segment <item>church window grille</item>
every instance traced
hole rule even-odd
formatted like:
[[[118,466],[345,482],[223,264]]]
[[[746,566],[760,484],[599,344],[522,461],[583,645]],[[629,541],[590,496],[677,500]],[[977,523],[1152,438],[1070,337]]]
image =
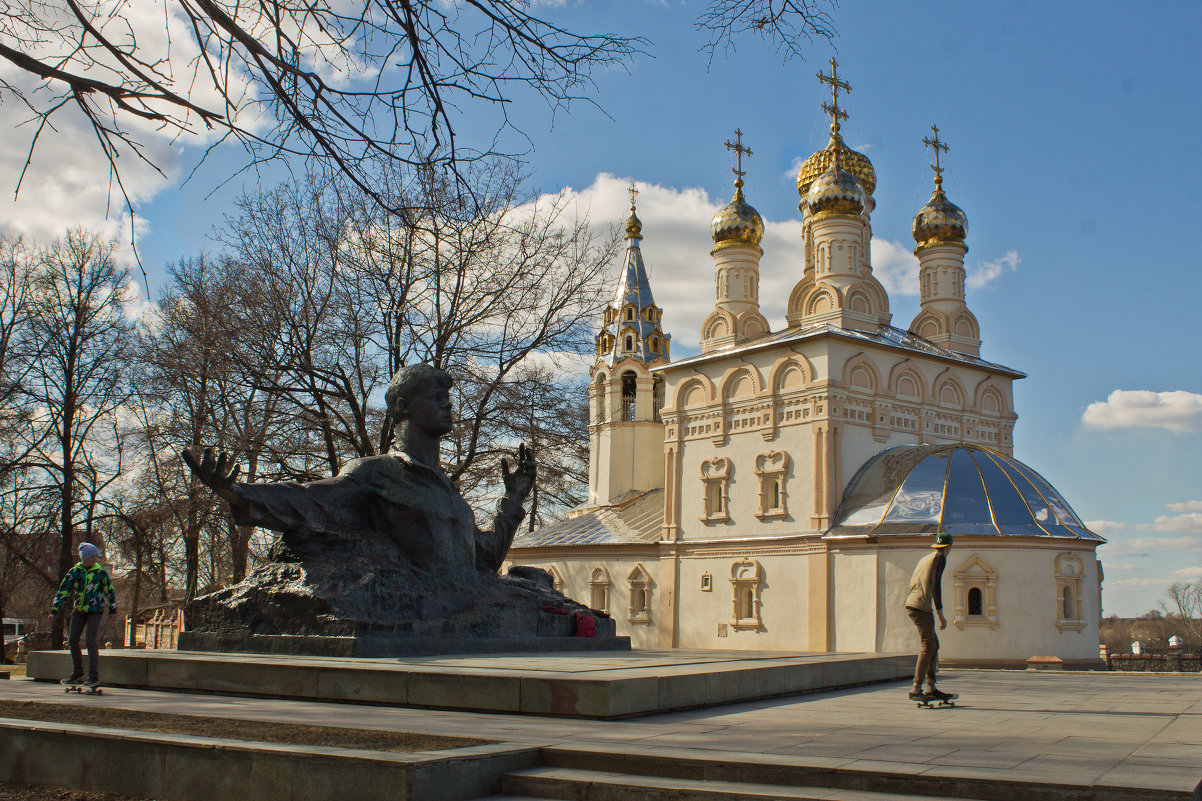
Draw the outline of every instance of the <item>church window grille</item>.
[[[609,613],[609,595],[611,583],[608,571],[603,567],[597,567],[592,572],[590,579],[590,608]]]
[[[655,422],[662,422],[662,417],[661,413],[665,402],[666,392],[664,380],[660,375],[653,376],[653,414]]]
[[[621,389],[622,395],[622,417],[623,421],[631,421],[635,420],[637,389],[637,378],[634,372],[630,371],[626,371],[622,375],[621,379],[622,383]]]
[[[786,496],[786,476],[789,466],[789,455],[783,451],[770,451],[756,456],[755,472],[759,480],[759,505],[756,516],[761,520],[787,517]]]
[[[951,622],[959,629],[982,627],[993,629],[999,625],[997,602],[998,572],[978,554],[972,554],[952,572],[954,588],[954,611]]]
[[[724,457],[716,457],[701,462],[701,473],[703,506],[701,520],[705,522],[717,522],[729,520],[729,482],[731,475],[731,459]]]
[[[980,587],[973,587],[968,590],[967,599],[967,614],[972,617],[979,617],[983,615],[983,594]]]
[[[762,606],[761,595],[763,584],[762,568],[758,560],[744,559],[733,564],[731,570],[732,598],[732,618],[730,624],[735,630],[744,630],[759,631],[762,627],[761,610]]]
[[[651,622],[652,583],[650,575],[641,564],[636,566],[628,576],[628,580],[630,591],[630,602],[628,610],[628,621],[632,623],[646,624]]]
[[[1061,631],[1080,631],[1085,628],[1083,596],[1083,583],[1084,573],[1083,562],[1076,554],[1062,553],[1057,556],[1055,562],[1055,578],[1057,590],[1057,629]]]

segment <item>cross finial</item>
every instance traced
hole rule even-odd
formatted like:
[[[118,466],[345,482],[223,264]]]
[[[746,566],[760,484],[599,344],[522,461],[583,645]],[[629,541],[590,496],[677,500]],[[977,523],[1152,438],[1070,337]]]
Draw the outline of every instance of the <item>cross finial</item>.
[[[847,83],[839,79],[837,71],[837,61],[832,56],[830,63],[832,70],[829,76],[820,71],[816,75],[821,82],[831,86],[832,102],[823,104],[823,109],[832,116],[832,133],[837,134],[840,129],[839,121],[847,119],[849,115],[839,107],[839,90],[851,93],[852,87]]]
[[[938,137],[938,128],[934,123],[931,127],[933,132],[933,137],[924,137],[923,141],[924,145],[933,149],[935,159],[935,163],[931,165],[936,174],[935,183],[937,187],[941,186],[942,180],[942,172],[944,168],[940,165],[940,151],[946,153],[949,149],[946,143],[940,141]]]
[[[731,170],[736,176],[735,187],[740,190],[743,185],[742,177],[746,174],[742,167],[742,159],[744,154],[749,157],[754,154],[751,149],[742,145],[741,139],[742,135],[741,129],[737,128],[735,132],[736,136],[736,141],[733,145],[728,139],[725,143],[726,148],[734,151],[736,155],[736,167]]]
[[[626,189],[630,195],[631,203],[631,211],[635,212],[637,196],[639,194],[639,190],[634,182]]]

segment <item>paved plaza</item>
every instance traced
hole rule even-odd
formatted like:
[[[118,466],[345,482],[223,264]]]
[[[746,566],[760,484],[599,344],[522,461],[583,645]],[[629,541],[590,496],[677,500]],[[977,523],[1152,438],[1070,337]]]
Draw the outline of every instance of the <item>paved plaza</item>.
[[[946,674],[943,687],[962,695],[957,708],[921,710],[906,700],[906,681],[616,721],[604,721],[170,693],[114,688],[85,703],[145,711],[478,737],[512,744],[593,748],[596,752],[724,759],[748,763],[774,762],[944,777],[1173,790],[1195,793],[1202,778],[1202,675],[962,671]],[[58,686],[24,679],[0,682],[0,694],[5,698],[80,704],[80,698],[66,698]]]

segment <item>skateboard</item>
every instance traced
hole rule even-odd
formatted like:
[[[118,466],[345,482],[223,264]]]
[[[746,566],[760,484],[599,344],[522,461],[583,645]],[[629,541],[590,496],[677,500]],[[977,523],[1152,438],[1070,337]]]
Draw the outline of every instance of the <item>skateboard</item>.
[[[103,694],[102,690],[98,684],[89,684],[82,682],[70,682],[64,679],[60,683],[64,685],[64,693],[92,694],[97,695]]]
[[[921,700],[916,700],[916,707],[920,708],[955,707],[955,700],[959,698],[958,694],[951,693],[945,698],[926,697]]]

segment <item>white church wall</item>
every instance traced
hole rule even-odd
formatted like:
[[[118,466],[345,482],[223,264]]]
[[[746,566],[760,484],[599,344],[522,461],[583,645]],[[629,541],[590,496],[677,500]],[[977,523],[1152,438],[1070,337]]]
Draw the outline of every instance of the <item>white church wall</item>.
[[[834,637],[833,650],[844,652],[871,652],[876,650],[876,619],[878,612],[878,581],[877,553],[873,550],[856,550],[852,551],[833,551],[831,561],[832,579],[831,583]]]
[[[941,659],[951,661],[1020,662],[1033,655],[1055,655],[1063,659],[1094,660],[1098,652],[1097,563],[1092,547],[1064,541],[1050,542],[1026,540],[1002,545],[973,543],[963,537],[951,551],[943,579],[943,604],[949,628],[940,633]],[[918,637],[903,605],[912,569],[930,549],[883,550],[882,579],[886,582],[881,615],[883,621],[880,651],[916,650]],[[1057,555],[1077,554],[1080,566],[1080,605],[1073,609],[1073,620],[1064,620],[1057,573]],[[975,586],[982,592],[982,615],[968,615],[967,594]],[[989,579],[993,578],[993,616],[990,612]],[[963,576],[959,586],[956,579],[958,571]]]

